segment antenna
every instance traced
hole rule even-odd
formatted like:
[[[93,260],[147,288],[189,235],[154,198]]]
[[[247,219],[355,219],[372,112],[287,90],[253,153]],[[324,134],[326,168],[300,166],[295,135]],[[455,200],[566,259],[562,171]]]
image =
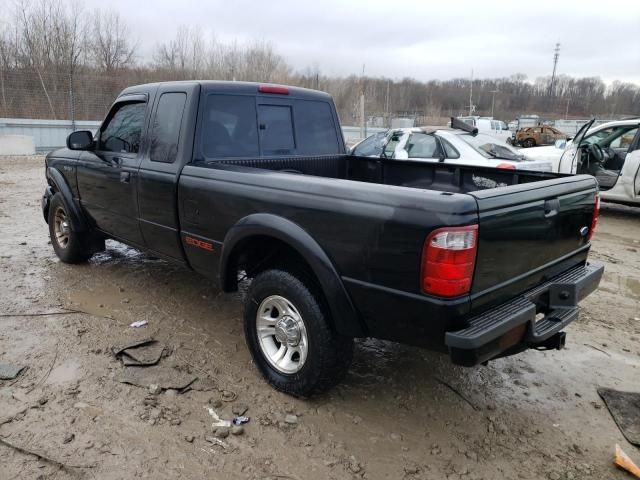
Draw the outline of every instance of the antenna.
[[[555,44],[554,52],[553,69],[551,80],[549,88],[549,96],[553,96],[553,89],[555,81],[557,66],[558,60],[559,58],[560,44],[559,42]]]

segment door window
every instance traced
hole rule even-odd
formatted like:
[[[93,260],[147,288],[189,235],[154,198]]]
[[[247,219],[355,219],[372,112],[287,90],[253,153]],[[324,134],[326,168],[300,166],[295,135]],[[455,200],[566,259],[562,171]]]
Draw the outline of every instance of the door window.
[[[130,153],[138,153],[140,146],[146,103],[142,102],[125,102],[117,104],[108,119],[106,125],[102,127],[101,132],[98,150],[107,152]]]
[[[255,100],[254,96],[211,94],[207,98],[203,118],[203,126],[200,134],[202,150],[205,157],[210,158],[241,157],[253,158],[259,156],[256,114]]]
[[[150,160],[156,162],[169,163],[173,163],[176,159],[183,113],[186,100],[186,94],[182,92],[166,93],[161,95],[155,114],[151,130]]]
[[[438,158],[438,145],[436,139],[433,135],[419,133],[415,133],[410,135],[406,148],[409,158]]]
[[[258,106],[259,122],[259,128],[261,140],[261,149],[263,155],[285,155],[294,153],[295,145],[291,110],[291,106],[281,105],[265,105],[263,104]]]

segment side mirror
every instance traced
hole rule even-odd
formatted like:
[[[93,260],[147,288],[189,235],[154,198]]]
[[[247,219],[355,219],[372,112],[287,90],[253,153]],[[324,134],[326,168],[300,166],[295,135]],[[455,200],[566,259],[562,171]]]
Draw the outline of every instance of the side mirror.
[[[90,131],[86,130],[82,130],[80,131],[76,131],[72,133],[68,136],[66,141],[67,147],[71,150],[88,150],[92,148],[94,144],[93,135]]]

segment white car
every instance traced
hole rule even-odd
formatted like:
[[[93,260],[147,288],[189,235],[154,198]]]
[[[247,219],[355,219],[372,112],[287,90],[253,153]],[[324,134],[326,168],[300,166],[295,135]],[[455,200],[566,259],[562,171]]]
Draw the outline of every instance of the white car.
[[[451,164],[482,166],[498,168],[540,171],[551,171],[552,167],[551,163],[546,161],[529,161],[515,149],[491,136],[477,132],[477,130],[465,124],[462,128],[410,128],[392,129],[374,134],[352,147],[351,154],[359,156],[392,158],[402,160],[415,160],[433,162],[445,162]]]
[[[552,162],[554,171],[573,174],[586,173],[595,176],[599,183],[602,200],[633,205],[640,205],[640,118],[608,122],[592,128],[594,120],[587,123],[578,131],[574,139],[566,142],[559,139],[554,146],[529,148],[521,152],[532,160]]]

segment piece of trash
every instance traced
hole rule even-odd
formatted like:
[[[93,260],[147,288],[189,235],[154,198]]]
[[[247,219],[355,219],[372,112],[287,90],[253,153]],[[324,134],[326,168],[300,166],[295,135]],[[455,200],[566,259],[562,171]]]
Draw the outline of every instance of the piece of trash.
[[[603,400],[618,427],[626,439],[633,445],[640,447],[640,392],[627,392],[604,388],[598,388],[597,392]]]
[[[120,358],[125,366],[146,366],[158,364],[163,355],[166,347],[152,338],[145,339],[136,341],[127,345],[117,346],[112,347],[112,351],[117,358]]]
[[[7,364],[0,364],[0,380],[11,380],[16,378],[26,367],[24,366],[18,366]]]
[[[136,321],[130,324],[130,327],[137,328],[144,326],[148,324],[148,321],[146,320],[138,320],[140,321]]]
[[[121,383],[126,383],[141,387],[147,388],[151,385],[157,385],[165,390],[170,389],[181,391],[190,386],[197,378],[196,376],[182,372],[174,368],[156,365],[143,368],[134,366],[125,368],[123,372],[115,379]]]
[[[206,436],[205,439],[206,441],[215,445],[221,446],[222,448],[226,449],[228,446],[225,442],[215,437],[211,436]]]
[[[249,422],[250,420],[250,418],[246,416],[242,415],[241,415],[233,418],[232,423],[237,426],[242,425]]]
[[[222,420],[215,411],[211,408],[207,406],[203,407],[208,410],[209,415],[214,419],[214,423],[212,425],[213,428],[222,427],[231,427],[231,422],[228,420]]]
[[[640,469],[620,447],[617,443],[615,447],[614,465],[620,468],[625,470],[633,475],[638,478],[640,478]]]

